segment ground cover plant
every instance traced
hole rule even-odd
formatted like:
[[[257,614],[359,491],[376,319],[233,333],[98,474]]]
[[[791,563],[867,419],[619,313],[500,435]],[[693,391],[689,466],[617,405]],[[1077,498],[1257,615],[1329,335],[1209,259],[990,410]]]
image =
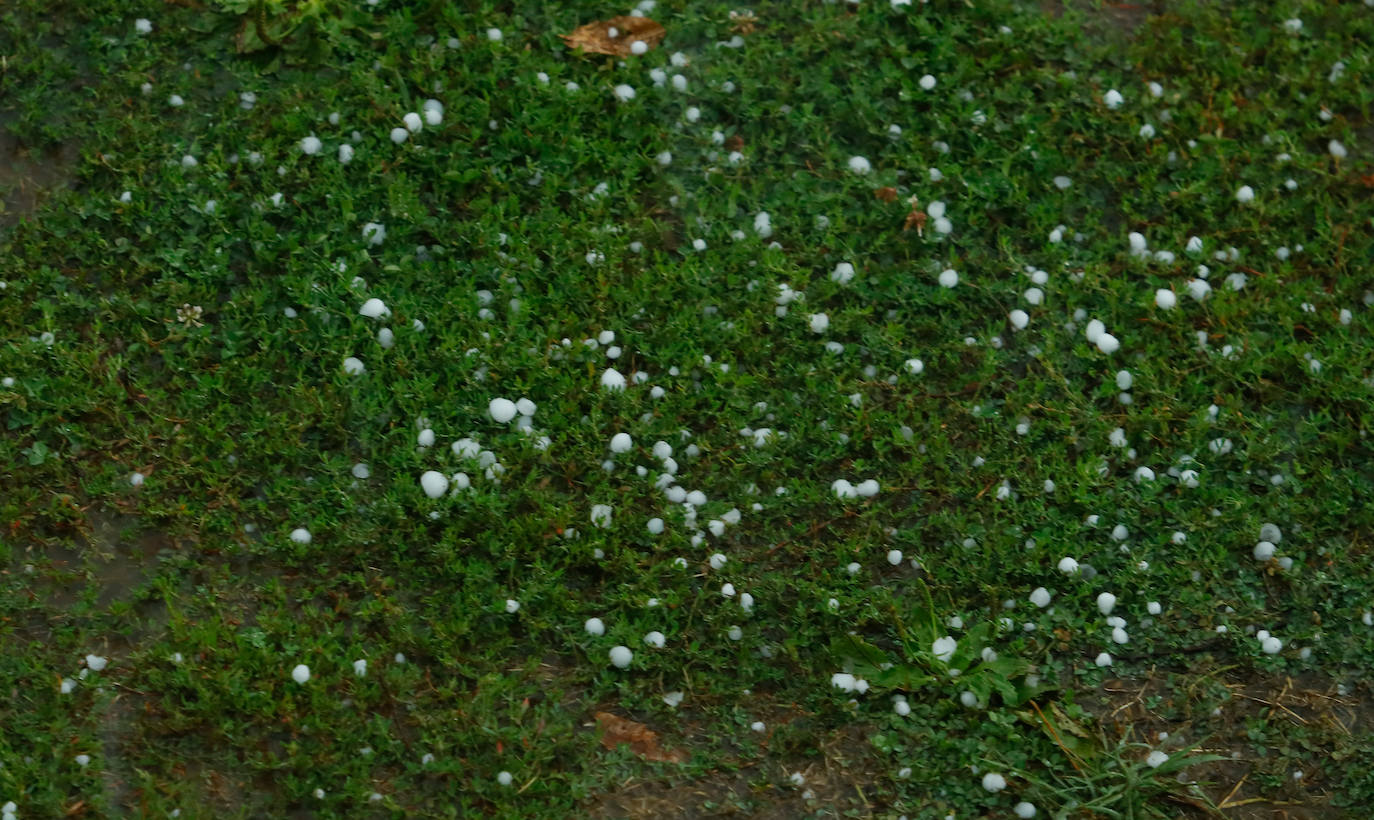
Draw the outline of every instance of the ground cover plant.
[[[1374,10],[1368,2],[1090,4],[989,2],[654,2],[623,8],[576,2],[14,0],[0,10],[0,806],[4,817],[1362,817],[1373,794],[1374,460],[1374,203]]]

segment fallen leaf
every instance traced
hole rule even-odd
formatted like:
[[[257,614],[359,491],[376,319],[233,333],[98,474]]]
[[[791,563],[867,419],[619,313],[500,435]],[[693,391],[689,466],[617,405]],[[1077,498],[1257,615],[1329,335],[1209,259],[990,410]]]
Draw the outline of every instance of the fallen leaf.
[[[643,41],[648,48],[654,48],[661,42],[666,33],[664,27],[647,17],[620,16],[604,21],[596,21],[579,27],[569,34],[560,36],[570,48],[579,49],[589,54],[600,54],[623,57],[632,55],[631,44],[636,41]],[[614,28],[615,36],[610,35]]]
[[[889,186],[876,189],[874,193],[877,199],[884,202],[892,202],[896,200],[898,195],[897,189]]]
[[[623,743],[629,744],[631,751],[644,759],[659,762],[684,763],[690,755],[680,750],[664,750],[659,746],[657,734],[643,724],[605,712],[598,712],[595,716],[598,725],[602,731],[601,743],[608,750],[613,749]]]
[[[913,210],[907,214],[902,231],[910,230],[914,226],[917,230],[919,235],[923,236],[923,230],[928,218],[927,214],[923,211],[917,210]]]

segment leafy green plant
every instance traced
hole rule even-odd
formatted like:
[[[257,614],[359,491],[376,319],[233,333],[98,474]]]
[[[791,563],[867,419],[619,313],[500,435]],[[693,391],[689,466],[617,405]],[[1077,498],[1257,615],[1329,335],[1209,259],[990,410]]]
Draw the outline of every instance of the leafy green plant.
[[[1222,816],[1203,791],[1190,783],[1182,782],[1175,776],[1191,766],[1224,760],[1222,756],[1197,752],[1197,745],[1164,755],[1147,744],[1131,740],[1130,730],[1114,741],[1109,740],[1100,725],[1094,733],[1052,703],[1046,709],[1032,703],[1032,709],[1017,711],[1019,719],[1040,729],[1063,754],[1068,765],[1049,765],[1032,770],[989,759],[986,763],[1006,768],[1038,790],[1037,800],[1055,820],[1083,817],[1103,817],[1115,820],[1167,820],[1178,816],[1177,804]]]
[[[991,621],[980,622],[963,632],[956,642],[944,627],[945,619],[938,616],[929,588],[919,581],[920,598],[900,612],[895,605],[890,611],[899,649],[897,654],[891,655],[855,634],[846,634],[833,640],[831,647],[835,655],[853,669],[853,673],[879,688],[909,692],[942,685],[954,686],[972,693],[979,703],[988,703],[995,692],[1007,706],[1018,706],[1050,688],[1029,676],[1033,665],[1021,658],[999,655],[991,646],[997,634],[998,624]]]
[[[316,60],[324,58],[348,36],[366,24],[368,17],[356,4],[336,0],[213,0],[220,12],[239,17],[235,41],[237,52],[246,54],[278,48],[303,60]]]

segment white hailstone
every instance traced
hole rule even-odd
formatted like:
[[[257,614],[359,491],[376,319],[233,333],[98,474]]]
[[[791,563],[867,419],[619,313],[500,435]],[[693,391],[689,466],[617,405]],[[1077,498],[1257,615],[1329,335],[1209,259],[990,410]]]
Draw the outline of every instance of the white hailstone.
[[[1203,242],[1198,236],[1193,236],[1188,239],[1185,249],[1189,254],[1197,254],[1202,252],[1203,248]]]
[[[1029,820],[1037,816],[1037,809],[1035,805],[1026,801],[1020,801],[1013,808],[1013,813],[1022,820]]]
[[[527,398],[523,397],[515,402],[518,413],[522,416],[528,418],[532,417],[535,413],[537,409],[537,404]]]
[[[386,236],[386,229],[383,224],[374,222],[367,222],[362,229],[362,237],[368,241],[369,245],[376,246],[382,244]]]
[[[633,55],[639,56],[647,53],[648,47],[647,43],[641,40],[634,40],[630,46],[630,50]]]
[[[983,788],[990,793],[995,793],[1001,791],[1006,788],[1007,783],[1003,775],[994,772],[990,772],[983,775],[981,783]]]
[[[940,661],[947,663],[951,660],[957,648],[957,641],[950,636],[945,636],[934,641],[932,647],[932,654]]]
[[[719,570],[723,568],[728,560],[726,556],[720,553],[715,553],[709,557],[709,565],[714,570]]]
[[[74,757],[75,762],[80,766],[84,767],[88,765],[91,759],[89,755],[85,754],[79,754]]]
[[[153,28],[151,21],[146,18],[137,18],[135,21],[135,28],[137,33],[142,34],[148,34],[152,32]]]
[[[1029,596],[1029,601],[1039,608],[1044,608],[1049,605],[1051,598],[1051,594],[1045,587],[1037,587]]]
[[[1162,607],[1158,601],[1152,601],[1147,603],[1146,608],[1149,615],[1156,616],[1162,613]]]
[[[416,133],[421,130],[423,122],[419,114],[415,112],[409,112],[403,116],[403,123],[406,129],[411,133]]]
[[[59,689],[60,693],[64,695],[69,694],[76,688],[76,681],[66,678],[60,679]]]
[[[1266,541],[1259,541],[1253,549],[1252,553],[1255,560],[1260,561],[1268,561],[1273,557],[1276,551],[1276,546],[1272,542]]]
[[[1199,486],[1198,472],[1191,469],[1186,469],[1181,471],[1178,478],[1181,485],[1188,488],[1195,488]]]
[[[1066,556],[1060,559],[1057,565],[1058,570],[1065,574],[1075,574],[1079,572],[1079,564],[1074,558]]]
[[[1122,626],[1114,626],[1111,636],[1114,643],[1122,645],[1129,643],[1129,638],[1128,634]]]
[[[727,630],[727,637],[732,641],[740,641],[743,637],[743,631],[741,627],[733,625]]]
[[[310,135],[301,139],[299,143],[300,150],[307,155],[315,155],[322,149],[322,141],[313,135]]]
[[[857,680],[854,675],[847,673],[833,673],[831,680],[832,687],[840,689],[846,692],[851,692],[855,690]]]
[[[1163,288],[1155,290],[1154,301],[1156,306],[1164,310],[1172,310],[1176,305],[1176,294],[1170,289]]]
[[[1152,469],[1142,465],[1135,470],[1133,478],[1136,483],[1155,481],[1156,475]]]
[[[86,666],[93,671],[99,672],[106,668],[108,664],[108,659],[102,656],[88,654],[85,658]]]
[[[417,436],[417,445],[422,448],[432,447],[435,442],[435,432],[431,429],[427,428],[420,431]]]
[[[1191,297],[1196,301],[1202,301],[1212,290],[1211,286],[1206,280],[1193,278],[1187,281],[1186,286]]]
[[[964,691],[959,696],[961,704],[967,708],[971,709],[977,707],[979,702],[977,696],[970,691]]]
[[[1269,541],[1275,544],[1281,543],[1283,537],[1281,529],[1276,525],[1272,523],[1265,523],[1261,526],[1259,535],[1260,539],[1265,541]]]
[[[666,641],[665,635],[661,632],[657,631],[651,631],[644,636],[643,641],[646,645],[655,648],[664,648]]]
[[[377,338],[378,344],[384,349],[391,349],[395,343],[395,337],[393,331],[389,328],[384,327],[378,330]]]
[[[858,496],[869,498],[876,496],[880,490],[880,484],[874,479],[867,479],[854,486],[855,491]]]
[[[611,527],[613,511],[611,505],[601,504],[597,504],[592,507],[590,515],[591,523],[598,528],[604,529]]]
[[[1057,485],[1054,481],[1050,479],[1046,479],[1043,484],[1043,489],[1045,493],[1053,493],[1055,490]]]
[[[1095,343],[1097,347],[1102,353],[1110,355],[1116,352],[1120,346],[1119,340],[1113,335],[1109,333],[1104,332],[1098,336]]]
[[[839,262],[830,275],[831,280],[842,285],[847,285],[852,281],[855,275],[855,269],[851,262]]]
[[[513,777],[511,773],[507,771],[500,771],[497,776],[497,781],[500,786],[507,787],[513,784]]]
[[[1122,524],[1115,525],[1110,535],[1114,541],[1125,541],[1129,536],[1129,531],[1127,527]]]
[[[441,124],[445,108],[443,104],[438,99],[426,99],[422,105],[422,111],[427,125],[435,126]]]
[[[937,82],[936,78],[932,75],[926,74],[920,78],[918,82],[921,88],[927,91],[931,90],[936,86]]]
[[[1105,325],[1099,320],[1093,319],[1088,322],[1085,328],[1085,337],[1089,343],[1096,343],[1097,339],[1105,332]]]
[[[517,409],[515,403],[506,398],[495,398],[490,400],[488,410],[490,417],[498,423],[505,424],[511,421],[517,415]]]
[[[887,560],[890,565],[897,566],[903,561],[903,554],[901,550],[893,549],[888,551],[887,556]]]
[[[194,156],[187,154],[182,157],[181,164],[183,168],[193,168],[198,166],[198,161]]]
[[[1115,376],[1115,381],[1119,390],[1126,391],[1131,389],[1133,385],[1133,376],[1128,370],[1119,370]],[[1117,430],[1121,430],[1124,436],[1123,428],[1117,428]]]
[[[610,442],[609,449],[614,453],[621,454],[629,451],[633,445],[632,438],[627,434],[622,432],[614,435]]]
[[[861,156],[851,156],[847,163],[849,170],[853,173],[861,175],[871,172],[871,165],[868,159]]]
[[[1339,141],[1333,139],[1328,142],[1328,151],[1331,156],[1337,159],[1342,159],[1348,156],[1348,152],[1345,146]]]
[[[831,490],[838,498],[845,499],[857,497],[857,490],[848,480],[840,478],[831,483]]]
[[[608,368],[600,378],[601,387],[605,390],[610,391],[624,391],[626,386],[626,377],[614,368]]]
[[[1146,139],[1150,139],[1154,137],[1156,133],[1156,130],[1152,124],[1148,123],[1142,125],[1138,133],[1141,138]]]
[[[1104,104],[1110,109],[1117,109],[1124,103],[1124,97],[1116,90],[1111,88],[1104,96]]]
[[[146,478],[144,474],[136,471],[131,474],[129,478],[130,484],[135,487],[142,486]]]
[[[1029,316],[1025,311],[1018,309],[1014,309],[1007,315],[1013,327],[1017,330],[1021,330],[1026,328],[1029,322]]]
[[[168,100],[169,105],[173,107],[180,107],[184,104],[184,100],[179,94],[171,94]]]
[[[1103,615],[1110,615],[1118,600],[1114,594],[1107,592],[1103,592],[1097,596],[1096,602],[1099,609]]]
[[[404,143],[409,137],[410,133],[406,128],[398,126],[390,130],[390,138],[392,142],[398,145]]]
[[[494,42],[500,42],[503,38],[503,32],[498,28],[493,27],[487,29],[486,34],[489,41]]]
[[[432,499],[440,498],[448,489],[449,485],[449,481],[443,474],[436,471],[431,470],[423,473],[420,479],[420,483],[423,490],[428,497]]]
[[[520,608],[520,603],[513,599],[507,599],[505,602],[505,611],[509,614],[515,614]]]
[[[1095,658],[1094,663],[1099,667],[1107,667],[1112,665],[1113,659],[1111,655],[1106,652],[1102,652]]]
[[[587,620],[584,625],[584,629],[589,635],[597,637],[604,635],[605,631],[605,626],[603,622],[600,618],[594,617]]]
[[[813,333],[820,334],[824,333],[829,328],[829,319],[827,314],[823,313],[816,313],[809,316],[809,327]]]
[[[364,659],[359,659],[352,662],[352,666],[355,676],[360,677],[366,677],[368,662]]]
[[[1265,635],[1261,641],[1261,648],[1264,653],[1272,655],[1277,654],[1282,650],[1283,646],[1282,640],[1271,635]]]
[[[1145,763],[1151,768],[1158,768],[1170,758],[1167,754],[1158,750],[1153,750],[1146,758]]]
[[[292,669],[291,675],[294,681],[299,684],[305,684],[310,678],[311,674],[307,665],[303,664],[299,664]]]
[[[898,716],[905,717],[909,715],[911,710],[909,702],[904,698],[894,702],[894,711]]]
[[[353,376],[357,376],[362,375],[365,371],[365,365],[359,358],[349,356],[343,362],[343,369],[346,374]]]
[[[618,645],[609,650],[609,658],[612,664],[616,667],[622,669],[628,668],[633,659],[633,653],[629,648],[622,645]]]
[[[614,87],[613,92],[614,97],[620,102],[626,102],[635,99],[636,93],[634,88],[627,84],[619,84]]]
[[[665,167],[671,165],[673,158],[672,152],[665,150],[656,155],[656,161],[660,166]]]
[[[1253,200],[1255,195],[1253,190],[1250,186],[1246,185],[1240,187],[1236,192],[1235,197],[1238,202],[1243,203],[1247,203]]]
[[[312,540],[312,535],[306,528],[297,528],[292,530],[289,537],[292,542],[299,544],[309,544]]]
[[[938,275],[938,281],[941,286],[947,288],[953,288],[958,284],[959,280],[958,273],[953,269],[945,269]]]

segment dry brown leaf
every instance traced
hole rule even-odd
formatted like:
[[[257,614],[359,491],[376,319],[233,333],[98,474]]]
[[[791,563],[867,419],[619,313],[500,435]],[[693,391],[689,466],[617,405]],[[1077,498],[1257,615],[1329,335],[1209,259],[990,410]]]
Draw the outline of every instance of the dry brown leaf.
[[[927,214],[923,211],[914,209],[908,214],[904,222],[903,232],[915,227],[919,235],[923,236],[924,227],[928,218]]]
[[[666,34],[664,27],[647,17],[619,16],[605,21],[596,21],[579,27],[569,34],[560,36],[571,49],[581,48],[587,54],[600,54],[623,57],[632,55],[631,44],[636,41],[642,41],[651,49],[657,46]],[[613,28],[617,36],[610,36]]]
[[[892,186],[876,189],[874,193],[876,198],[881,201],[890,203],[896,200],[898,196],[897,190]]]
[[[690,755],[680,750],[664,750],[659,746],[657,734],[643,724],[605,712],[598,712],[595,716],[597,722],[602,731],[601,743],[608,751],[623,743],[628,744],[632,752],[647,760],[659,762],[684,763]]]

